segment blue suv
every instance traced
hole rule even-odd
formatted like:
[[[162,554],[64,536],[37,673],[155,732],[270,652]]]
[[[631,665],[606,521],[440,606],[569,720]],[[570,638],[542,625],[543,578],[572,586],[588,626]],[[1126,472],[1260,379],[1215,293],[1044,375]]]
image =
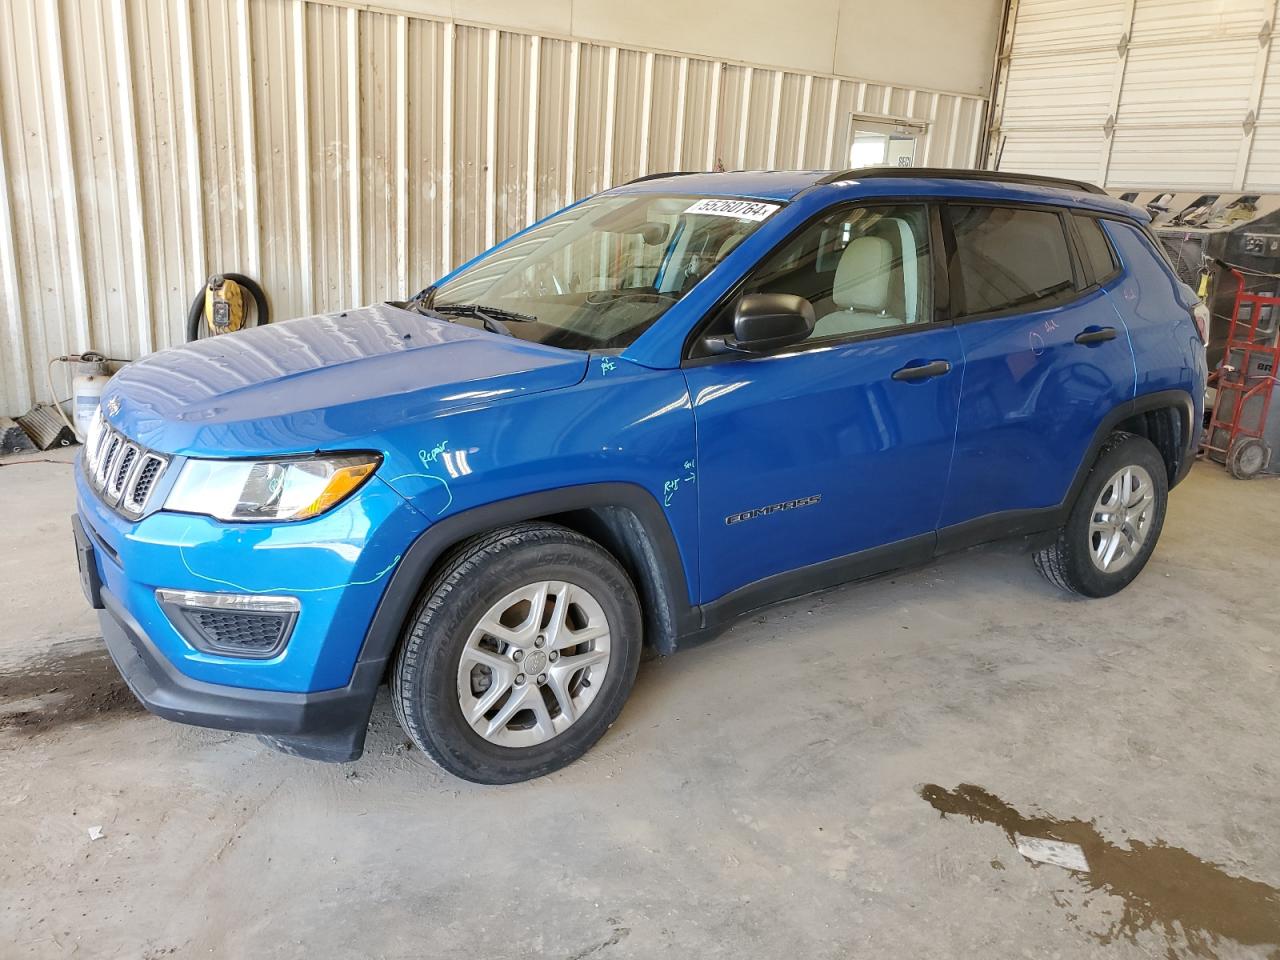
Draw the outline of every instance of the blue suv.
[[[154,713],[181,722],[257,733],[287,753],[342,762],[360,756],[376,690],[385,682],[408,737],[448,771],[475,782],[506,783],[547,773],[582,755],[616,718],[634,682],[643,646],[665,655],[707,637],[750,609],[1004,537],[1029,537],[1038,569],[1056,585],[1093,598],[1118,592],[1144,568],[1162,531],[1168,491],[1190,468],[1203,414],[1205,313],[1162,256],[1142,211],[1083,183],[985,171],[879,170],[655,175],[594,196],[529,227],[410,299],[263,327],[154,354],[128,366],[112,381],[80,461],[75,531],[83,581],[114,660],[137,697]]]

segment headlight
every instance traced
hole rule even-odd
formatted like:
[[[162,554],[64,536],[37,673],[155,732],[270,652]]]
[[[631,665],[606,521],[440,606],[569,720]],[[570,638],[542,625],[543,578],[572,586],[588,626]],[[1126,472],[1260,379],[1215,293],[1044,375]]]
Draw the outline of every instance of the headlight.
[[[324,455],[293,459],[258,461],[189,459],[185,464],[165,503],[166,510],[208,515],[224,521],[273,521],[300,520],[317,516],[336,506],[357,490],[376,470],[381,458],[375,455],[357,454],[353,455]]]
[[[100,404],[95,410],[85,437],[83,448],[83,453],[86,465],[89,469],[89,473],[93,474],[100,452],[101,442],[105,432],[105,421]]]

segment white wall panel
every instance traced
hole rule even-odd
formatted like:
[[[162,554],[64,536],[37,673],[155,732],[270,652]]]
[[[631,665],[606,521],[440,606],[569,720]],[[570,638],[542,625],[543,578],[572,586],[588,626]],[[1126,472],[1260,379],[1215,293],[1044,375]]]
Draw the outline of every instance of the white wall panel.
[[[1006,169],[1074,176],[1104,182],[1107,186],[1220,190],[1274,186],[1280,178],[1280,158],[1271,155],[1280,143],[1280,73],[1274,65],[1276,0],[1092,0],[1083,4],[1067,0],[1014,0],[1012,31],[1006,35],[988,159]]]
[[[625,3],[618,0],[371,0],[360,5],[419,18],[455,19],[485,26],[496,25],[519,32],[568,37],[589,43],[659,48],[677,47],[693,57],[747,61],[796,73],[864,75],[905,86],[986,97],[991,77],[991,58],[1004,0],[913,0],[907,3],[886,3],[881,0],[798,0],[781,7],[776,0],[689,3],[685,0],[647,0],[643,3]],[[316,0],[341,6],[350,0]]]
[[[1262,85],[1258,97],[1257,124],[1246,160],[1245,178],[1253,189],[1273,191],[1280,190],[1280,43],[1272,42],[1266,52],[1266,61],[1263,67]]]
[[[1073,51],[1111,47],[1126,29],[1126,0],[1019,0],[1016,20],[1017,42],[1016,53],[1020,56],[1069,54]]]
[[[1131,129],[1173,125],[1188,127],[1233,124],[1238,128],[1248,108],[1254,53],[1258,46],[1255,24],[1254,36],[1222,37],[1211,43],[1204,42],[1144,44],[1136,39],[1129,54],[1117,124]]]
[[[1064,59],[1056,56],[1031,56],[1015,59],[1008,68],[1007,93],[1002,102],[1001,130],[1007,135],[1044,129],[1048,120],[1052,120],[1052,128],[1061,131],[1090,128],[1100,130],[1109,112],[1115,68],[1114,51],[1075,52]],[[1070,96],[1063,95],[1064,74],[1070,72]]]
[[[914,118],[924,125],[917,164],[972,166],[986,106],[983,99],[802,71],[492,27],[427,15],[411,5],[387,12],[328,0],[6,0],[0,8],[0,413],[18,413],[45,396],[43,365],[52,356],[93,348],[125,359],[181,341],[188,300],[210,271],[239,271],[261,278],[277,319],[411,293],[506,235],[582,196],[647,173],[673,169],[826,167],[846,163],[852,114]]]
[[[1105,142],[1101,131],[1074,130],[1068,138],[1059,131],[1038,131],[1009,136],[999,162],[1000,169],[1033,172],[1049,172],[1053,175],[1088,181],[1096,180],[1100,153]],[[1049,156],[1053,159],[1051,164],[1046,160]]]
[[[1150,41],[1162,43],[1177,42],[1212,43],[1215,38],[1253,34],[1256,38],[1259,25],[1271,16],[1273,0],[1154,0],[1154,2],[1139,2],[1135,8],[1133,22],[1134,35],[1144,42]]]
[[[1264,126],[1260,124],[1254,136],[1252,154],[1248,168],[1248,181],[1251,189],[1263,192],[1280,192],[1280,124],[1271,124]]]

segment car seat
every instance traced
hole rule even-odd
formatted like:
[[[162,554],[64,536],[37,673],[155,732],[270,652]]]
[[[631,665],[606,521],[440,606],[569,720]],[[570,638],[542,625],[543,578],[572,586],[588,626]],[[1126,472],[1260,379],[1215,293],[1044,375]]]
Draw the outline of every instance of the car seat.
[[[895,273],[893,245],[885,237],[869,234],[855,238],[848,243],[837,266],[831,298],[838,309],[823,316],[815,324],[813,337],[830,337],[871,330],[906,322],[903,317],[890,315],[891,282]]]

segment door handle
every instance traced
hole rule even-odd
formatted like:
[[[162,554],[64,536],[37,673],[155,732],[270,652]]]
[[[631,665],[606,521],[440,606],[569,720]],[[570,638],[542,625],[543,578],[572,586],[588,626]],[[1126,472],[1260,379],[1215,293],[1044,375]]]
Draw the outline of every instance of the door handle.
[[[1114,327],[1102,327],[1084,330],[1073,339],[1076,344],[1092,345],[1115,339],[1118,333]]]
[[[943,360],[936,360],[931,362],[918,365],[910,365],[899,369],[892,374],[892,379],[899,381],[917,381],[943,375],[949,372],[951,368],[950,362]]]

